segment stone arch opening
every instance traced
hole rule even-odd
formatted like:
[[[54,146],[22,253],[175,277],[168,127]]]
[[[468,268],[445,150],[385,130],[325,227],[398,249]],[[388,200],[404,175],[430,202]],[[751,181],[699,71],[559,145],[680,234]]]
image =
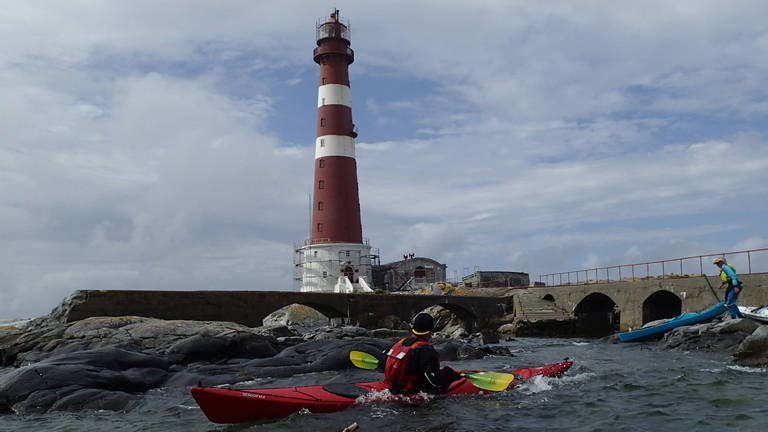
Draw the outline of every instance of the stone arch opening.
[[[682,301],[678,296],[671,292],[665,290],[661,290],[655,292],[645,299],[642,309],[643,311],[642,321],[643,325],[649,322],[669,318],[673,318],[681,314],[682,308]]]
[[[543,296],[542,299],[543,300],[551,302],[555,302],[555,301],[554,297],[550,294],[547,294]]]
[[[601,337],[612,333],[618,331],[620,315],[616,308],[616,303],[607,295],[600,293],[591,293],[581,300],[574,309],[574,314],[577,319],[577,326],[583,335],[589,337]]]
[[[443,332],[447,335],[459,336],[462,328],[467,335],[475,330],[477,323],[477,317],[470,311],[460,306],[445,303],[441,303],[426,308],[418,312],[426,312],[431,314],[435,319],[435,332]]]

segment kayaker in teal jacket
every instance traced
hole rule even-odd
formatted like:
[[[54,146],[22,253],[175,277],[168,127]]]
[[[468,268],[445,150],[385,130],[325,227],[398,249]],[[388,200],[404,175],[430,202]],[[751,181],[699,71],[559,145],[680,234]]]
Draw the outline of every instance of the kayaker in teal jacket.
[[[719,267],[721,271],[720,274],[721,282],[718,288],[723,288],[723,286],[727,286],[725,294],[725,304],[732,318],[743,318],[743,317],[735,303],[743,287],[735,272],[735,268],[726,262],[725,258],[719,257],[713,260],[713,264]]]

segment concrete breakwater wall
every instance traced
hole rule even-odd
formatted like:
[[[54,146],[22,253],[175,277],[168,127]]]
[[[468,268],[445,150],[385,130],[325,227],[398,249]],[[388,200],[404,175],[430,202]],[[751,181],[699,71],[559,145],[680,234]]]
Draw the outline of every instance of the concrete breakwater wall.
[[[514,313],[522,318],[537,315],[526,309],[531,301],[518,301],[518,307],[514,306],[514,298],[524,299],[529,296],[549,301],[560,313],[556,315],[539,314],[533,321],[560,319],[569,314],[581,320],[600,319],[615,320],[608,327],[624,331],[638,328],[661,315],[670,317],[680,313],[701,311],[715,303],[715,297],[703,277],[656,279],[581,285],[531,287],[520,293],[502,297],[463,296],[346,294],[261,291],[77,291],[53,313],[66,323],[96,316],[140,316],[153,318],[235,322],[251,327],[261,326],[263,318],[284,306],[295,303],[310,307],[330,318],[341,318],[350,323],[369,328],[381,327],[389,315],[406,322],[419,311],[435,305],[444,307],[455,313],[466,325],[469,332],[485,328],[496,328],[501,320]],[[745,288],[737,303],[742,305],[768,305],[768,273],[741,275]],[[708,277],[714,288],[720,283],[717,277]],[[722,299],[723,291],[716,293]]]
[[[417,313],[431,306],[439,305],[455,313],[465,324],[471,332],[494,325],[506,314],[513,313],[512,297],[481,297],[461,296],[348,294],[271,291],[168,291],[84,290],[75,292],[53,314],[62,321],[69,322],[97,316],[138,316],[174,320],[229,321],[252,327],[261,326],[264,318],[271,313],[289,304],[300,304],[313,308],[329,318],[342,318],[351,324],[369,328],[382,327],[381,322],[392,315],[407,323]]]

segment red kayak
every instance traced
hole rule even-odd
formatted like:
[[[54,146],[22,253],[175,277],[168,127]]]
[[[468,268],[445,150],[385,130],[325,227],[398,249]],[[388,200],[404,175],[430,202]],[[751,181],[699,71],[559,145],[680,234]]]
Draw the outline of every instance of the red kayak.
[[[231,389],[200,387],[192,387],[190,392],[208,419],[215,423],[236,423],[284,417],[304,409],[314,413],[334,412],[350,407],[360,400],[387,400],[400,399],[405,400],[406,396],[396,395],[380,396],[375,393],[390,389],[388,385],[381,381],[355,384],[335,383],[324,385],[298,387],[255,389]],[[550,377],[560,377],[570,368],[573,362],[567,360],[561,363],[547,365],[540,367],[513,370],[509,373],[518,374],[523,381],[538,375]],[[445,395],[493,393],[475,386],[466,378],[462,378],[450,385]],[[516,379],[508,386],[507,391],[520,382]],[[415,400],[412,395],[409,400]]]

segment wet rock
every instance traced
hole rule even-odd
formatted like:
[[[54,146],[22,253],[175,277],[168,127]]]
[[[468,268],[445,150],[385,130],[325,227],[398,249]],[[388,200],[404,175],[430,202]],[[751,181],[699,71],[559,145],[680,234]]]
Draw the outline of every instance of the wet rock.
[[[411,332],[407,329],[401,330],[395,330],[387,328],[382,328],[378,329],[375,329],[368,332],[372,337],[379,338],[400,338],[408,336]]]
[[[1,394],[0,395],[0,414],[8,414],[12,413],[11,405],[6,396]]]
[[[201,363],[188,365],[183,372],[176,374],[167,381],[166,386],[177,385],[192,385],[201,382],[207,386],[236,383],[251,380],[258,377],[284,377],[307,373],[354,368],[349,359],[349,351],[354,350],[366,352],[379,358],[382,368],[385,361],[384,351],[391,347],[393,342],[370,338],[359,338],[351,340],[313,340],[287,348],[272,357],[228,364],[213,364]]]
[[[301,337],[302,334],[295,328],[289,327],[285,325],[267,325],[251,329],[256,333],[261,335],[268,336],[276,338],[297,337]]]
[[[368,331],[364,328],[353,326],[349,326],[335,327],[327,326],[318,329],[314,332],[303,335],[305,340],[322,340],[345,339],[349,339],[368,336]]]
[[[163,358],[111,348],[105,348],[57,356],[13,371],[0,378],[0,392],[6,399],[6,404],[12,405],[17,411],[43,412],[58,409],[77,409],[87,406],[122,409],[133,398],[126,394],[146,391],[162,384],[167,377],[168,362]],[[79,395],[61,402],[66,397],[77,393]]]
[[[480,347],[479,346],[479,350],[486,355],[503,356],[508,356],[513,357],[514,355],[508,347],[502,346],[491,346],[485,345]]]
[[[128,409],[130,405],[140,402],[141,396],[125,392],[104,390],[85,388],[76,391],[66,396],[55,401],[48,411],[69,411],[92,410],[101,410],[120,411]]]
[[[468,343],[452,341],[436,342],[434,345],[440,357],[440,361],[452,361],[468,359],[479,359],[489,355],[512,355],[507,347],[478,347]]]
[[[761,325],[752,333],[743,340],[734,353],[734,358],[738,365],[755,367],[768,365],[768,325]]]
[[[140,396],[126,392],[83,388],[71,386],[58,389],[48,390],[41,390],[34,392],[23,401],[14,405],[14,410],[19,413],[28,414],[36,413],[40,414],[52,411],[78,411],[86,409],[120,411],[128,409],[133,404],[138,403]]]
[[[470,341],[475,344],[480,345],[495,344],[499,343],[499,334],[495,331],[488,329],[484,329],[479,332],[472,334],[470,337]]]
[[[278,343],[274,338],[250,332],[237,332],[233,331],[227,333],[214,336],[206,334],[195,335],[175,343],[166,352],[175,362],[186,363],[195,361],[228,358],[259,358],[270,357],[278,353],[274,346]]]
[[[273,355],[278,344],[272,334],[297,335],[286,327],[252,328],[229,322],[174,320],[130,317],[93,317],[66,324],[61,324],[51,320],[30,323],[23,334],[7,339],[0,347],[0,352],[4,353],[3,365],[21,366],[37,362],[49,357],[71,352],[96,349],[104,347],[115,347],[131,351],[178,354],[178,361],[193,361],[197,359],[233,356],[248,358],[256,358]],[[224,350],[217,352],[218,347]]]
[[[174,355],[178,355],[177,361],[184,363],[191,362],[197,360],[209,359],[214,357],[225,348],[227,342],[223,339],[205,335],[195,335],[173,344],[167,351],[168,354]]]
[[[290,346],[295,345],[301,343],[302,343],[306,340],[302,337],[279,337],[278,336],[277,341],[281,346]]]
[[[514,334],[519,337],[571,337],[584,335],[585,331],[578,328],[578,319],[549,319],[532,321],[524,320],[516,320],[513,324]]]
[[[435,332],[435,336],[437,337],[449,339],[463,339],[469,337],[469,334],[465,328],[460,323],[455,325],[451,325],[444,327],[440,332]]]
[[[667,349],[690,351],[706,351],[730,353],[734,353],[745,338],[756,328],[756,324],[750,320],[744,319],[726,319],[696,325],[679,327],[666,333],[664,337],[664,344]]]
[[[386,315],[377,322],[378,326],[383,328],[397,330],[409,330],[410,328],[409,323],[402,321],[398,316],[394,315]]]

